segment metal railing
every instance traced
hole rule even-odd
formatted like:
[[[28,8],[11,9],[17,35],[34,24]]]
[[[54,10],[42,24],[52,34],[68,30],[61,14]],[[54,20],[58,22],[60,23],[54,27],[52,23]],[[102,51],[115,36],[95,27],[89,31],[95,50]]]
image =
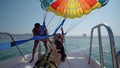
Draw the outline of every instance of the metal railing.
[[[98,34],[99,46],[100,60],[100,65],[101,63],[100,68],[104,68],[104,64],[103,55],[103,51],[102,42],[101,31],[100,27],[103,26],[105,27],[108,33],[109,37],[111,50],[112,60],[113,68],[118,68],[117,61],[116,51],[114,39],[113,33],[111,29],[107,24],[103,23],[102,23],[98,25],[96,25],[96,26],[92,28],[91,32],[90,41],[90,46],[89,57],[89,61],[88,62],[90,65],[91,59],[92,46],[93,34],[94,29],[98,28]]]
[[[118,68],[120,68],[120,51],[118,51],[117,56]]]
[[[0,32],[0,34],[5,34],[9,36],[11,38],[12,42],[16,43],[15,42],[15,41],[11,34],[9,33],[4,32]],[[22,56],[23,56],[24,60],[26,60],[25,57],[22,52],[18,46],[16,46],[16,47]],[[16,45],[15,43],[14,45]]]

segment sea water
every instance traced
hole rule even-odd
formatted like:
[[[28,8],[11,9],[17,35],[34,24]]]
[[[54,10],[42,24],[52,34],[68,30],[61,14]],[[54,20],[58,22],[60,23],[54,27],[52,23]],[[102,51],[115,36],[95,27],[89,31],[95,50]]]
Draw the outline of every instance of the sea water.
[[[65,50],[67,53],[78,52],[87,53],[85,54],[89,55],[90,41],[90,37],[86,36],[85,37],[83,36],[66,36],[65,39],[65,45],[64,43]],[[103,36],[102,38],[103,48],[104,60],[104,64],[106,68],[112,68],[112,62],[110,46],[109,37],[107,36]],[[2,50],[0,52],[0,61],[5,60],[12,58],[14,58],[20,56],[21,56],[21,55],[17,48],[15,47],[13,47],[8,49]],[[92,52],[92,58],[96,59],[96,60],[100,61],[99,54],[99,48],[98,37],[93,37]],[[30,42],[27,42],[23,44],[18,46],[20,50],[21,50],[24,55],[26,54],[30,54],[32,53],[33,41],[28,41]],[[120,49],[120,36],[115,36],[114,38],[116,47],[116,51],[117,53]],[[3,43],[11,41],[11,40],[7,38],[8,39],[3,38],[1,40],[0,38],[0,43]],[[44,51],[44,47],[42,45],[42,51]],[[14,39],[17,40],[22,40],[20,39],[16,38],[18,39]],[[25,39],[27,38],[23,38],[21,39]]]

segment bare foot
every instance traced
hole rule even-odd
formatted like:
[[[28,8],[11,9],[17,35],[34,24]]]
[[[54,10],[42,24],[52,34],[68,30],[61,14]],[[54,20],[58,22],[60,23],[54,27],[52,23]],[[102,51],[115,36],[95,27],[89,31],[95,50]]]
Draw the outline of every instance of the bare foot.
[[[33,60],[33,57],[29,62],[30,64]]]

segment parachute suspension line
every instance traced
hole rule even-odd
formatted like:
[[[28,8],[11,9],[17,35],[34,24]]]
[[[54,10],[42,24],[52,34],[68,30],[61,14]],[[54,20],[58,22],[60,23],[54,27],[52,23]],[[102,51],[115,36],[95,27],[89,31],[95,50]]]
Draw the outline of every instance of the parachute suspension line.
[[[57,20],[58,22],[56,27],[49,30],[51,31],[48,33],[51,33],[55,28],[56,30],[59,25],[61,20],[61,16],[58,20],[58,17]]]
[[[55,16],[55,13],[49,21],[47,25],[47,28],[48,26],[51,22]]]
[[[66,30],[65,34],[66,34],[77,26],[80,22],[75,23],[77,24],[71,24],[72,26],[67,29],[69,30]]]
[[[42,14],[43,21],[45,21],[46,16],[48,11],[44,10],[43,9]]]
[[[46,16],[47,16],[48,11],[47,9],[44,15],[44,22],[46,20]]]
[[[77,22],[75,22],[77,23],[72,26],[67,29],[69,30],[66,30],[65,34],[66,34],[72,30],[73,29],[81,23],[79,22],[81,22],[88,18],[88,15],[85,15],[87,16],[83,16],[85,17],[83,18]]]
[[[48,11],[47,9],[46,12],[44,16],[44,19],[43,24],[41,29],[43,30],[40,31],[40,35],[42,35],[47,28],[46,27],[46,23],[45,22]]]
[[[41,33],[42,34],[46,28],[45,22],[48,11],[46,10],[44,17],[43,23],[42,27],[43,25]],[[43,12],[43,14],[44,14],[44,13]]]
[[[55,28],[56,30],[59,26],[61,22],[62,17],[58,18],[60,19],[57,18],[58,23],[57,23]]]
[[[41,33],[43,33],[46,30],[45,20],[46,20],[46,16],[47,16],[48,10],[46,10],[47,11],[44,17],[44,21],[43,21],[43,28],[42,28],[42,32]],[[48,21],[47,28],[49,24],[51,23],[52,20],[53,20],[53,18],[55,17],[55,14],[52,17],[49,22]],[[57,26],[59,26],[59,24],[61,19],[59,19],[58,25]],[[61,17],[60,18],[61,18]],[[57,18],[58,19],[58,18]],[[57,27],[56,28],[57,28]]]
[[[59,26],[57,27],[52,35],[56,34],[60,27],[63,26],[66,19],[63,19]]]
[[[57,30],[57,28],[61,22],[60,22],[62,18],[63,17],[60,17],[57,24],[56,28]]]

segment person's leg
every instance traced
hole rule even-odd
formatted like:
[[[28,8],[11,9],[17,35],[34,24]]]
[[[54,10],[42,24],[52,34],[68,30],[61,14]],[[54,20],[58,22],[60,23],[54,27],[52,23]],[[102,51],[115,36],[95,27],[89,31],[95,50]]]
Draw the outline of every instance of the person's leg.
[[[41,60],[42,56],[41,51],[41,42],[38,47],[38,60]]]
[[[34,45],[32,53],[32,57],[30,61],[30,63],[34,60],[34,56],[36,51],[37,45],[39,41],[35,40],[34,43]]]
[[[45,54],[46,54],[48,50],[47,43],[45,40],[44,44],[45,50]]]

